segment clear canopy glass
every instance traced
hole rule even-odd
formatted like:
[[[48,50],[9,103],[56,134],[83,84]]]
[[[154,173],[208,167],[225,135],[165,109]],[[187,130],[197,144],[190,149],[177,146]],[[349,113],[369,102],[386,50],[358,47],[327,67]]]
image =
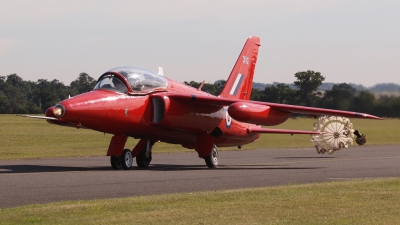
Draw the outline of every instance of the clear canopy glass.
[[[128,91],[127,87],[126,86],[121,80],[117,78],[112,75],[106,75],[108,76],[104,76],[101,80],[99,80],[94,89],[106,89],[119,92],[121,93],[125,93],[125,95]]]
[[[164,90],[167,86],[167,81],[165,77],[156,73],[139,68],[133,67],[118,67],[107,71],[110,72],[116,72],[124,76],[127,80],[133,91],[137,92],[146,93],[158,90]]]
[[[163,76],[156,73],[139,68],[135,67],[117,67],[106,72],[115,72],[120,74],[125,77],[134,93],[144,94],[156,91],[161,91],[166,89],[167,85],[167,79]],[[126,93],[127,91],[125,85],[123,85],[125,89],[118,87],[116,85],[123,82],[117,78],[112,75],[106,76],[101,79],[96,86],[95,89],[101,88],[106,89],[113,89],[119,92]]]

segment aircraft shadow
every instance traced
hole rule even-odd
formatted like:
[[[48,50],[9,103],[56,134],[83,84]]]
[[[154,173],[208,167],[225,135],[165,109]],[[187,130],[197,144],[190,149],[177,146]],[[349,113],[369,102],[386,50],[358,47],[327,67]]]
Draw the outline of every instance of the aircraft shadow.
[[[332,159],[337,157],[331,156],[327,156],[325,157],[276,157],[272,159]]]
[[[112,170],[109,166],[99,167],[77,167],[53,166],[33,165],[9,165],[5,166],[0,166],[0,174],[24,173],[34,173],[55,172],[74,172],[95,171]]]
[[[68,172],[77,172],[100,171],[114,171],[111,167],[107,166],[101,167],[79,167],[57,166],[28,165],[8,165],[6,166],[0,166],[0,174],[8,174],[31,173]],[[220,165],[216,170],[227,170],[225,171],[234,170],[307,170],[322,169],[325,167],[291,167],[279,165],[251,164],[253,165]],[[154,164],[146,168],[141,168],[134,166],[129,171],[182,171],[213,170],[204,165],[183,165],[161,164]]]
[[[256,164],[246,165],[242,164],[240,165],[221,165],[216,169],[214,169],[215,170],[228,170],[226,171],[233,170],[305,170],[322,169],[326,167],[291,167],[279,165],[274,165]],[[206,170],[214,170],[211,169],[204,165],[182,165],[160,164],[154,164],[144,170],[165,171],[175,171]],[[143,170],[143,169],[136,168],[139,170]]]

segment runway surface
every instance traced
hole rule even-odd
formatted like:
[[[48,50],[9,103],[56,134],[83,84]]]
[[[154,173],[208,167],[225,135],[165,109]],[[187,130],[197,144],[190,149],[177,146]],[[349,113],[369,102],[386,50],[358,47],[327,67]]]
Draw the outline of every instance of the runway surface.
[[[220,151],[220,167],[216,169],[208,169],[203,159],[198,158],[196,153],[155,154],[150,167],[144,170],[134,167],[128,171],[115,171],[111,169],[108,157],[94,157],[0,161],[0,209],[10,207],[29,204],[55,202],[66,200],[83,200],[183,192],[187,192],[273,186],[287,184],[384,177],[400,177],[400,145],[390,146],[369,146],[346,149],[336,152],[332,155],[318,155],[314,149],[279,149],[240,151]]]

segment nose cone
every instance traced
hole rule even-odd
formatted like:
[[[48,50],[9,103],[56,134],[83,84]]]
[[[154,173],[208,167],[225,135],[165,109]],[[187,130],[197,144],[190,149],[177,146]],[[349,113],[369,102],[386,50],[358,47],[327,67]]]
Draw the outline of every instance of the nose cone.
[[[54,106],[52,114],[55,117],[74,124],[81,124],[86,127],[91,127],[106,119],[105,114],[109,109],[111,103],[115,101],[119,95],[114,92],[107,91],[101,90],[96,90],[94,91],[88,92],[65,100]]]

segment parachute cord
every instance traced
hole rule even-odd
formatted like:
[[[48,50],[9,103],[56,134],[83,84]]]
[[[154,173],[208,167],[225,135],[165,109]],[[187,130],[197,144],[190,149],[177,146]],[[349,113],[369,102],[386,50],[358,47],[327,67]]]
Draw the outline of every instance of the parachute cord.
[[[311,140],[312,139],[307,139],[298,137],[294,135],[290,135],[293,137],[297,139],[310,142]]]

